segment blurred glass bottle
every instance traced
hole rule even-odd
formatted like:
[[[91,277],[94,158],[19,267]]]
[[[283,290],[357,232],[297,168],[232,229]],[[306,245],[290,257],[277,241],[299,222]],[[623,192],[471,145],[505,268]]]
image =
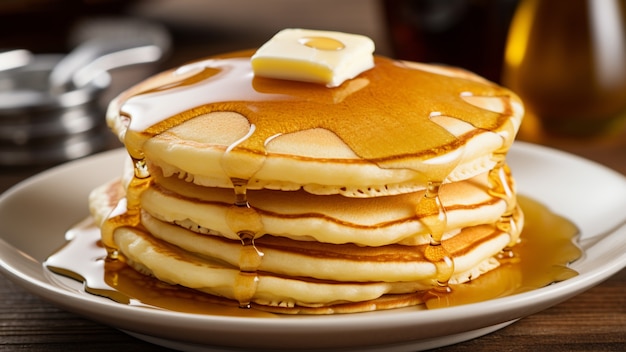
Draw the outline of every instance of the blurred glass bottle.
[[[603,134],[615,129],[626,117],[626,37],[625,18],[626,0],[521,0],[511,24],[507,42],[502,80],[503,84],[519,94],[524,101],[527,111],[523,132],[530,140],[541,134],[584,137]]]

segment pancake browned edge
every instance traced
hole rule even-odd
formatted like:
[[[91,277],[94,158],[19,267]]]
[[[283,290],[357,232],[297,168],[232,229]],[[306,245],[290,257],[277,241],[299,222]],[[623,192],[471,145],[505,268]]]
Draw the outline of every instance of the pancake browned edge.
[[[445,281],[452,284],[468,282],[499,266],[496,256],[505,248],[516,244],[524,223],[516,199],[515,183],[505,159],[522,120],[523,106],[516,94],[462,69],[393,60],[376,55],[369,68],[335,87],[257,76],[252,70],[250,50],[200,60],[154,76],[118,96],[109,106],[107,122],[129,151],[129,166],[120,179],[93,190],[90,200],[91,211],[102,229],[102,242],[111,253],[119,253],[134,269],[168,283],[184,286],[265,310],[288,314],[332,314],[404,307],[421,303],[423,293]],[[345,38],[334,32],[314,32],[321,36]]]

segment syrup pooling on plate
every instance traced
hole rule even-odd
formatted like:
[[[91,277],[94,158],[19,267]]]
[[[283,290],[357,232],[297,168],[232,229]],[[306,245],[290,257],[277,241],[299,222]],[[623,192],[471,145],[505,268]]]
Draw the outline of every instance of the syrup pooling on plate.
[[[46,260],[44,264],[51,271],[83,282],[87,292],[109,298],[120,303],[134,306],[160,308],[173,311],[202,314],[260,317],[277,317],[275,315],[259,311],[265,307],[252,304],[252,309],[238,309],[234,302],[176,285],[170,285],[154,278],[138,273],[123,261],[107,259],[107,254],[100,240],[100,230],[88,219],[69,231],[67,237],[70,241]],[[478,302],[533,290],[578,275],[566,265],[580,257],[582,251],[574,244],[579,231],[572,222],[554,213],[538,202],[523,196],[518,200],[527,217],[520,243],[512,248],[513,256],[499,259],[501,265],[497,270],[493,270],[468,283],[451,285],[451,292],[435,294],[420,292],[416,293],[428,308],[440,308]]]
[[[250,131],[244,138],[229,146],[222,160],[223,171],[230,178],[239,201],[232,208],[229,225],[239,235],[244,250],[240,260],[241,282],[237,299],[242,306],[247,306],[255,290],[256,268],[264,255],[254,245],[255,238],[264,234],[262,222],[258,221],[254,204],[249,204],[245,196],[248,182],[263,165],[264,157],[251,164],[245,154],[266,155],[265,145],[275,136],[318,128],[325,129],[337,135],[359,157],[382,168],[409,170],[418,183],[429,184],[428,191],[416,212],[431,232],[432,242],[426,253],[436,267],[437,274],[434,279],[444,287],[455,269],[449,253],[440,245],[446,218],[438,193],[446,178],[459,162],[462,153],[449,153],[472,137],[472,133],[455,136],[429,119],[433,113],[462,120],[481,130],[500,134],[508,147],[514,136],[509,130],[510,112],[500,113],[483,109],[466,101],[463,96],[493,97],[506,98],[509,92],[492,84],[444,76],[406,66],[402,63],[383,58],[376,58],[376,67],[335,88],[309,83],[254,77],[247,52],[237,55],[200,61],[162,75],[130,92],[120,106],[120,110],[129,120],[124,139],[126,146],[137,167],[144,163],[143,142],[199,115],[222,111],[237,112],[248,119]],[[115,253],[113,230],[120,226],[140,227],[140,205],[134,201],[151,182],[151,177],[138,169],[127,191],[128,202],[120,206],[103,229],[103,241],[111,253]],[[411,163],[411,159],[430,159],[447,154],[445,162],[431,163],[427,172],[420,171]],[[394,104],[399,100],[417,103],[406,105]],[[502,180],[494,177],[494,187],[498,188]],[[425,138],[414,138],[417,130]],[[363,130],[371,131],[371,135],[364,137]],[[394,86],[404,87],[400,89],[388,89]]]

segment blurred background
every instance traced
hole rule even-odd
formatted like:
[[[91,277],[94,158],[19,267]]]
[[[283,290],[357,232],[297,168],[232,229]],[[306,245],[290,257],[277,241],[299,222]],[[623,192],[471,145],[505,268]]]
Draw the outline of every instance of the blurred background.
[[[28,177],[54,165],[122,145],[104,125],[104,111],[111,98],[150,75],[212,54],[257,47],[282,28],[293,27],[344,31],[366,35],[376,41],[376,53],[401,59],[460,66],[513,89],[524,99],[527,111],[518,139],[557,148],[596,161],[626,175],[626,32],[624,28],[626,0],[205,0],[0,0],[0,193]],[[490,345],[482,338],[468,348],[503,350],[516,343],[547,350],[583,347],[605,349],[623,342],[623,296],[625,270],[604,284],[579,297],[492,335]],[[9,317],[4,326],[5,337],[36,349],[82,349],[82,343],[91,338],[124,347],[125,336],[55,308],[0,277],[0,316]],[[589,188],[571,192],[593,192],[593,180],[589,180]]]
[[[340,0],[232,0],[228,1],[208,0],[0,0],[0,54],[0,89],[0,163],[5,170],[26,165],[53,164],[119,145],[101,126],[104,108],[113,96],[155,72],[216,53],[258,47],[282,28],[295,27],[344,31],[367,35],[377,43],[376,53],[397,58],[459,66],[513,89],[525,100],[528,111],[519,139],[555,146],[584,156],[601,148],[626,156],[624,129],[626,105],[626,33],[624,26],[626,0]],[[50,82],[44,77],[66,56],[93,38],[105,38],[108,43],[119,42],[128,47],[147,46],[157,50],[143,53],[139,62],[122,62],[107,69],[109,75],[98,80],[85,78],[82,86],[74,81],[62,86],[63,94],[86,87],[90,89],[77,106],[59,103],[56,94],[51,106],[30,108],[32,90],[48,90]],[[16,95],[21,83],[15,83],[15,75],[44,55],[59,54],[39,68],[37,88],[27,87]],[[30,72],[26,83],[34,85]],[[90,120],[85,115],[98,116]]]

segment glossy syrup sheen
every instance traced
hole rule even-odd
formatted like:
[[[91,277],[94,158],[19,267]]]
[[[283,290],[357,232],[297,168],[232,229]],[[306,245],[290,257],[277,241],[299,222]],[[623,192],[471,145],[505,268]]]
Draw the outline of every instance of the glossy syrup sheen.
[[[500,256],[501,266],[467,283],[452,285],[443,293],[425,292],[422,297],[427,308],[440,308],[478,302],[528,291],[576,276],[576,272],[567,265],[581,256],[581,251],[575,244],[578,233],[576,226],[567,219],[552,212],[541,204],[529,198],[520,197],[519,201],[524,211],[526,224],[519,243]],[[202,314],[234,316],[271,317],[275,315],[259,310],[264,308],[252,305],[252,309],[240,309],[238,302],[226,300],[184,287],[167,284],[139,273],[127,266],[123,261],[107,259],[107,253],[101,244],[99,231],[89,220],[70,230],[68,237],[72,238],[68,244],[50,256],[44,264],[50,271],[85,282],[85,291],[97,295],[107,297],[122,304],[165,309],[173,311]]]
[[[408,67],[402,63],[377,56],[374,68],[334,89],[318,84],[254,77],[248,57],[233,57],[196,62],[147,84],[144,91],[140,87],[121,103],[121,114],[127,115],[131,121],[126,137],[127,146],[135,146],[139,154],[143,141],[187,120],[199,115],[215,111],[231,111],[241,113],[255,128],[254,133],[236,147],[263,155],[265,142],[273,136],[316,128],[324,128],[336,134],[361,158],[377,163],[404,157],[431,157],[442,154],[462,145],[463,141],[430,120],[431,113],[454,117],[471,124],[480,130],[503,131],[510,117],[507,112],[502,114],[485,110],[464,101],[462,96],[506,97],[512,95],[509,91],[492,84],[442,75]]]

